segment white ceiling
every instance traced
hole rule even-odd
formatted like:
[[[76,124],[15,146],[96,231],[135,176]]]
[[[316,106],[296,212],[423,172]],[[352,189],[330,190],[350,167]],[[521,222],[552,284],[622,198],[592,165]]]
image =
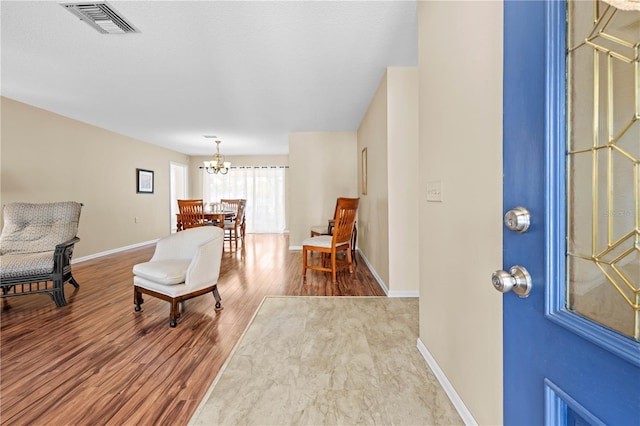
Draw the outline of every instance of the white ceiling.
[[[13,1],[1,0],[1,92],[4,96],[103,128],[191,155],[212,155],[214,143],[203,135],[216,135],[222,140],[221,153],[228,155],[288,154],[288,133],[298,131],[356,131],[387,66],[417,66],[417,2],[408,1],[108,1],[111,6],[142,32],[138,34],[108,35],[101,34],[60,6],[61,1]]]

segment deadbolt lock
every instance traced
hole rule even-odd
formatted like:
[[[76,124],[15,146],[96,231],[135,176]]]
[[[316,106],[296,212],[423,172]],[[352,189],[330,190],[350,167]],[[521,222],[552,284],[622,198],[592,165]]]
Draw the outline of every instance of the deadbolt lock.
[[[530,223],[531,218],[530,213],[526,208],[521,206],[517,206],[506,213],[504,217],[504,222],[507,228],[513,231],[521,233],[525,232],[529,229]]]

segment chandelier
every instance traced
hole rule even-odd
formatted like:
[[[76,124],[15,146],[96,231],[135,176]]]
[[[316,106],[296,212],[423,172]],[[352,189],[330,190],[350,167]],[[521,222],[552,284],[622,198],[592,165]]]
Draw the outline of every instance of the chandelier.
[[[219,150],[220,140],[215,140],[216,146],[216,152],[211,161],[204,161],[204,166],[199,167],[202,169],[205,169],[206,172],[210,174],[216,174],[220,173],[224,175],[228,173],[231,163],[226,161],[224,156],[220,154]]]

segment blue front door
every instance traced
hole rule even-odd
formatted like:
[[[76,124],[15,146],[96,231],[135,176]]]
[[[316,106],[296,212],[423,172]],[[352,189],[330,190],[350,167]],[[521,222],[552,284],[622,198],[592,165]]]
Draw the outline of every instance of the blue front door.
[[[640,346],[638,342],[640,291],[640,273],[618,274],[621,265],[636,271],[640,270],[639,194],[640,108],[639,45],[629,47],[631,54],[630,69],[631,83],[619,87],[608,75],[598,75],[604,86],[594,94],[575,93],[566,98],[567,4],[563,1],[507,1],[504,5],[504,213],[517,206],[524,206],[531,213],[530,228],[522,233],[504,228],[504,269],[508,272],[513,265],[523,266],[531,276],[532,286],[529,295],[523,298],[511,291],[503,295],[504,325],[504,421],[506,425],[585,424],[640,425]],[[604,102],[608,88],[630,98],[629,132],[623,141],[616,132],[609,132],[610,142],[593,139],[579,156],[567,155],[568,137],[567,119],[588,114],[596,133],[614,121],[609,115],[593,120],[594,110],[567,106],[583,95],[597,100],[604,110],[613,110]],[[609,294],[636,319],[629,332],[614,329],[606,317],[596,321],[572,306],[576,292],[567,289],[567,276],[575,277],[574,266],[583,262],[595,276],[598,272],[610,286]],[[585,210],[578,197],[565,195],[569,185],[580,179],[588,181],[595,207]],[[569,233],[616,234],[603,243],[596,236],[587,242],[595,247],[592,252],[572,256],[577,244]],[[623,235],[607,218],[614,214],[624,216],[631,229]],[[617,209],[617,199],[607,196],[615,185],[622,186],[628,204]],[[594,57],[603,54],[603,63],[609,60],[617,71],[616,57],[604,51],[589,56],[587,68],[594,68]],[[583,153],[593,161],[584,167],[593,173],[576,173],[573,168]],[[634,14],[628,28],[640,29],[640,12],[625,12]],[[567,212],[573,209],[586,223],[571,222]],[[619,244],[628,247],[611,259],[607,257]],[[598,175],[612,177],[613,183],[599,185]],[[629,172],[629,183],[619,183],[618,174]],[[606,214],[601,212],[601,204],[609,208]],[[595,6],[604,10],[607,6],[601,3]]]

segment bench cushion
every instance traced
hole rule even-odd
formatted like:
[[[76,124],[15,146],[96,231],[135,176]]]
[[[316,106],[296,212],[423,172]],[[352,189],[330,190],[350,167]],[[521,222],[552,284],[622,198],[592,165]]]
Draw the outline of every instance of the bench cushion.
[[[170,259],[172,260],[153,261],[137,264],[133,267],[133,274],[155,282],[166,285],[172,285],[184,283],[186,278],[186,272],[191,262],[191,259]]]
[[[28,254],[7,254],[0,256],[0,280],[8,278],[15,278],[25,276],[30,276],[42,274],[49,274],[53,272],[54,262],[54,251],[44,252]]]
[[[0,254],[15,253],[37,253],[54,251],[56,245],[67,242],[76,236],[82,203],[70,202],[40,203],[9,203],[4,208],[4,224],[0,238]]]

